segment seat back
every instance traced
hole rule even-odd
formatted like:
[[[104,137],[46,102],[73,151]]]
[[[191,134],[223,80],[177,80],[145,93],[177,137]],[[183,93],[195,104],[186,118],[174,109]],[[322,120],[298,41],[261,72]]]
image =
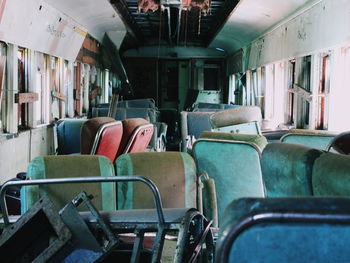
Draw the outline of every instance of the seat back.
[[[322,153],[322,151],[301,145],[285,143],[270,143],[265,148],[262,154],[261,164],[266,193],[267,197],[307,196],[313,195],[312,186],[312,173],[314,162]]]
[[[103,107],[103,106],[99,107],[94,107],[92,108],[92,112],[91,114],[92,118],[99,117],[104,117],[108,116],[109,107],[107,106]]]
[[[181,113],[181,134],[182,140],[181,151],[186,152],[187,150],[187,145],[191,148],[192,144],[188,145],[188,141],[192,137],[196,139],[198,139],[203,131],[209,131],[211,130],[211,126],[209,121],[210,115],[214,114],[211,112],[188,112],[184,111],[182,112]]]
[[[336,134],[326,131],[309,130],[295,129],[291,129],[285,135],[280,138],[281,142],[293,143],[294,144],[299,144],[318,149],[323,150],[327,150],[329,144],[333,139],[336,135]]]
[[[144,99],[126,100],[118,102],[118,107],[131,108],[156,108],[154,99],[150,98],[146,98]]]
[[[140,118],[134,118],[128,119],[122,121],[123,127],[123,134],[120,146],[117,155],[118,156],[124,153],[144,152],[153,136],[154,126],[144,119]]]
[[[169,108],[161,108],[160,110],[159,108],[160,116],[160,121],[166,123],[168,127],[166,135],[168,149],[169,148],[176,150],[179,150],[179,145],[181,140],[180,129],[180,117],[178,112],[177,109]]]
[[[263,199],[241,199],[230,204],[225,212],[223,223],[220,229],[219,238],[217,242],[215,263],[233,262],[237,263],[250,262],[257,262],[266,263],[289,262],[299,263],[306,262],[350,262],[350,255],[347,244],[350,239],[350,200],[343,198],[267,198]]]
[[[215,113],[210,116],[210,123],[212,128],[216,131],[229,132],[233,133],[254,134],[261,134],[260,128],[260,124],[262,120],[261,109],[256,106],[242,106],[234,108],[224,110]]]
[[[57,150],[59,155],[63,155],[67,154],[78,153],[80,152],[80,140],[81,128],[86,121],[86,119],[64,119],[58,124],[57,128],[58,148]]]
[[[323,153],[315,162],[313,169],[312,184],[315,197],[316,196],[350,196],[350,156],[332,153]]]
[[[116,114],[115,119],[119,120],[123,120],[133,118],[142,118],[147,120],[152,123],[156,122],[158,118],[158,112],[156,109],[150,108],[132,108],[118,107],[117,110]]]
[[[132,107],[118,106],[116,111],[116,115],[113,117],[117,120],[121,120],[120,121],[131,118],[143,118],[153,123],[158,121],[158,117],[159,113],[157,109],[155,108],[138,108]],[[107,107],[94,107],[92,110],[92,117],[104,117],[108,115],[109,108]]]
[[[329,151],[333,151],[337,152],[341,154],[350,154],[350,132],[345,132],[336,136],[330,141],[328,146],[326,150]]]
[[[82,128],[81,133],[81,154],[89,154],[102,155],[107,157],[113,162],[115,161],[120,145],[122,137],[123,131],[122,123],[120,121],[116,121],[112,118],[106,117],[98,117],[89,120],[85,122]]]
[[[115,165],[116,171],[118,176],[127,175],[138,175],[143,176],[153,181],[160,191],[164,208],[189,208],[196,207],[196,185],[197,181],[196,174],[196,167],[191,156],[185,153],[175,152],[149,152],[145,153],[141,153],[123,154],[116,160]],[[138,209],[154,207],[154,202],[151,194],[144,194],[149,191],[142,184],[126,183],[118,183],[118,209]]]
[[[250,142],[226,140],[204,139],[199,139],[194,144],[193,149],[193,153],[199,174],[200,173],[206,172],[210,178],[214,179],[216,188],[219,225],[220,225],[224,210],[231,201],[243,197],[264,197],[264,191],[261,168],[260,167],[260,159],[261,151],[255,144]],[[206,208],[204,203],[204,210],[208,210]]]
[[[52,156],[38,157],[32,160],[28,166],[27,171],[28,178],[33,179],[68,178],[73,177],[114,176],[114,170],[113,165],[108,158],[103,156],[89,155],[62,155],[60,156]],[[92,202],[98,210],[115,210],[116,206],[115,189],[115,185],[111,183],[81,183],[77,184],[72,184],[39,186],[34,186],[22,187],[21,192],[21,212],[23,213],[29,209],[42,195],[48,195],[51,201],[60,209],[74,198],[78,194],[83,191],[94,196]]]

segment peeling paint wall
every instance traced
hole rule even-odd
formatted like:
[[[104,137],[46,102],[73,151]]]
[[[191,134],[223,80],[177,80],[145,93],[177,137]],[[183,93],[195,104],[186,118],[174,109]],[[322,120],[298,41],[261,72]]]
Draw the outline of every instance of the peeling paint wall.
[[[44,126],[42,127],[19,133],[18,136],[9,139],[5,137],[0,136],[0,184],[4,183],[7,180],[15,177],[17,173],[26,171],[28,163],[34,158],[38,156],[42,156],[52,154],[54,154],[54,145],[53,126]]]
[[[0,3],[0,39],[7,42],[55,56],[62,57],[69,60],[75,60],[84,40],[87,31],[80,25],[67,16],[60,12],[56,9],[41,0],[2,0]]]
[[[294,57],[298,57],[350,43],[350,1],[346,0],[323,0],[305,11],[301,14],[280,25],[276,28],[260,37],[251,43],[250,48],[249,62],[246,68],[254,68],[274,62]]]

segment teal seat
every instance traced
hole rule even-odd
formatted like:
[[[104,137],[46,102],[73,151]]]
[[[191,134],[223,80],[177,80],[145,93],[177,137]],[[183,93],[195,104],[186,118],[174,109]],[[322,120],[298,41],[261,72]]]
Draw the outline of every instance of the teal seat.
[[[85,122],[87,120],[85,119],[65,119],[61,120],[57,127],[57,131],[58,145],[57,153],[60,155],[65,155],[69,154],[78,153],[80,152],[80,142],[81,128]]]
[[[315,162],[313,169],[312,183],[315,196],[343,196],[350,197],[350,156],[332,153],[323,153]]]
[[[281,142],[283,142],[303,145],[321,150],[327,150],[331,142],[336,135],[336,134],[331,132],[318,130],[311,130],[295,129],[291,129],[285,135],[280,138]]]
[[[136,153],[126,154],[119,156],[115,163],[115,167],[117,175],[137,175],[145,177],[153,181],[160,191],[164,208],[197,208],[197,180],[196,167],[194,161],[190,155],[186,153],[174,152],[147,152],[145,153]],[[136,183],[118,183],[118,209],[144,209],[154,207],[154,203],[151,193],[147,194],[149,190],[144,185]]]
[[[104,176],[114,176],[114,168],[109,159],[103,156],[89,155],[72,155],[68,156],[63,155],[59,156],[53,156],[37,157],[30,162],[27,169],[27,177],[30,179],[43,179],[60,178],[81,177]],[[60,209],[74,198],[78,194],[83,191],[94,196],[92,202],[98,210],[116,210],[116,197],[115,184],[109,183],[83,183],[81,184],[50,185],[44,186],[32,186],[22,187],[21,194],[21,212],[24,213],[43,195],[48,195],[51,201]]]
[[[241,199],[230,204],[225,212],[216,247],[216,254],[215,263],[245,263],[249,262],[274,263],[336,262],[350,262],[350,255],[348,247],[350,240],[350,199],[346,198],[267,198],[263,199]]]
[[[322,151],[301,145],[285,143],[270,143],[265,148],[262,154],[261,164],[266,193],[267,197],[307,196],[313,195],[311,179],[312,181],[312,171],[315,160],[322,154]]]
[[[201,138],[194,143],[193,152],[199,174],[200,173],[206,172],[210,178],[214,180],[216,192],[219,226],[222,219],[223,212],[227,205],[233,200],[243,197],[262,197],[265,195],[260,164],[261,149],[251,142],[226,140],[206,139]],[[203,202],[204,212],[206,209],[206,203]]]

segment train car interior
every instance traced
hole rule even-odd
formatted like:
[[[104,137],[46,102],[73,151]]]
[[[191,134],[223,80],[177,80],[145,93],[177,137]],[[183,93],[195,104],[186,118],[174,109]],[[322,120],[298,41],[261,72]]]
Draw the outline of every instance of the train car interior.
[[[348,115],[350,97],[350,0],[58,0],[0,0],[0,262],[11,263],[43,262],[86,263],[100,262],[253,263],[350,262],[350,253],[347,245],[350,235],[350,121]]]

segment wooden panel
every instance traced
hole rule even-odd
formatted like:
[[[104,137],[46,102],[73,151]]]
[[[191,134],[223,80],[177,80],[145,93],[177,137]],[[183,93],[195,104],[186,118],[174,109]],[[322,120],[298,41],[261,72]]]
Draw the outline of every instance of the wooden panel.
[[[65,96],[62,94],[56,91],[52,91],[51,94],[52,96],[60,100],[65,101],[66,101],[66,96]]]
[[[33,102],[38,101],[38,93],[18,93],[16,94],[15,95],[15,103],[21,104],[24,103],[29,103]]]

